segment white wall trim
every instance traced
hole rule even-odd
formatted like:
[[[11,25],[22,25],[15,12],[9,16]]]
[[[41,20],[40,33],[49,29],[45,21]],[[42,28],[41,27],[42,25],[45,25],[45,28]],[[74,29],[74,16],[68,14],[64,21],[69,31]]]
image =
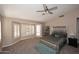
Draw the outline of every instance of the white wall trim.
[[[7,45],[3,45],[2,48],[10,46],[19,42],[20,41],[28,39],[35,38],[37,36],[32,36],[34,37],[22,38],[23,39],[19,38],[21,39],[13,43]]]
[[[10,46],[17,43],[18,42],[22,40],[19,40],[15,42],[7,45],[3,45],[2,48]]]

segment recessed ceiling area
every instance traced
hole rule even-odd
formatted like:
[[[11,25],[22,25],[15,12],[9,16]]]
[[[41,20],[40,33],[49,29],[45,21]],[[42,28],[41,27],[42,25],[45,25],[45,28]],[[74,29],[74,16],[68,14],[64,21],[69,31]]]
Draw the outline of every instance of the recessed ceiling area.
[[[59,8],[56,10],[50,12],[53,12],[53,14],[51,14],[41,15],[43,14],[35,11],[41,10],[45,10],[44,9],[42,4],[3,4],[1,5],[0,6],[0,12],[3,16],[10,17],[19,18],[28,20],[37,21],[44,22],[48,20],[52,19],[59,16],[60,15],[64,14],[75,9],[78,9],[79,7],[79,5],[75,4],[46,4],[48,8],[51,8],[56,6]]]

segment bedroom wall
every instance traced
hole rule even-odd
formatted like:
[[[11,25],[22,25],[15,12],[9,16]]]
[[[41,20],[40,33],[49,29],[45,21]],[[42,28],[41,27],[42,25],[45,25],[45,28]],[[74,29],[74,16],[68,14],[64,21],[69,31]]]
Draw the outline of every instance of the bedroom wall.
[[[35,36],[22,37],[18,39],[13,39],[13,38],[12,34],[13,36],[12,28],[12,22],[24,23],[31,24],[42,24],[38,22],[37,22],[24,20],[15,18],[4,17],[2,21],[3,29],[2,27],[3,31],[3,36],[2,43],[3,47],[5,47],[13,44],[21,40],[31,38],[36,36],[34,35]]]
[[[66,26],[67,28],[68,36],[71,34],[75,34],[76,36],[76,18],[79,17],[79,9],[78,9],[71,11],[63,15],[65,16],[61,18],[58,17],[51,20],[45,23],[46,26],[50,26],[50,34],[53,30],[53,28],[51,27],[56,26]]]
[[[2,37],[1,37],[0,42],[0,52],[2,49]],[[0,15],[0,23],[2,21],[2,17]],[[1,28],[0,27],[1,31],[2,31],[2,28]],[[2,36],[1,34],[0,37],[1,36]],[[1,26],[2,27],[2,24]]]
[[[34,24],[40,24],[42,23],[32,21],[28,21],[20,19],[14,18],[4,17],[2,20],[2,26],[3,24],[2,31],[3,29],[2,37],[3,37],[2,41],[3,45],[2,43],[3,47],[4,47],[8,46],[15,43],[15,42],[19,41],[23,39],[29,39],[27,38],[36,37],[34,36],[25,37],[23,38],[23,37],[19,39],[16,40],[12,38],[12,23],[13,21],[21,23],[25,23]],[[51,30],[50,33],[51,33],[53,29],[51,28],[54,26],[66,26],[67,28],[68,35],[71,34],[75,33],[76,35],[76,19],[79,15],[79,10],[76,10],[72,11],[66,14],[65,15],[63,18],[60,18],[58,17],[46,22],[45,25],[46,26],[50,26]]]

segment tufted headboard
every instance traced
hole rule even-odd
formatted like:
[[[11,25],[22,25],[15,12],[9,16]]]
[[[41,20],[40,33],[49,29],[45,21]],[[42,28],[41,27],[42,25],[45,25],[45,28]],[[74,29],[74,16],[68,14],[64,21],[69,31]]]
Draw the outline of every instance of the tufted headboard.
[[[68,32],[66,30],[66,26],[54,26],[53,29],[53,31],[57,31]]]

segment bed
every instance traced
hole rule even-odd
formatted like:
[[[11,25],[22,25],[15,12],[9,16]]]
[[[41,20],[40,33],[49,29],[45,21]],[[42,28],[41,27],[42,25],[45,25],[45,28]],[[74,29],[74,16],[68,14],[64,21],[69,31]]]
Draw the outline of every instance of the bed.
[[[53,31],[51,35],[43,37],[43,39],[42,37],[40,41],[37,45],[36,48],[40,53],[45,54],[54,54],[58,53],[56,54],[60,53],[60,51],[65,44],[66,44],[67,36],[66,27],[64,26],[55,26],[54,28],[53,26]]]

